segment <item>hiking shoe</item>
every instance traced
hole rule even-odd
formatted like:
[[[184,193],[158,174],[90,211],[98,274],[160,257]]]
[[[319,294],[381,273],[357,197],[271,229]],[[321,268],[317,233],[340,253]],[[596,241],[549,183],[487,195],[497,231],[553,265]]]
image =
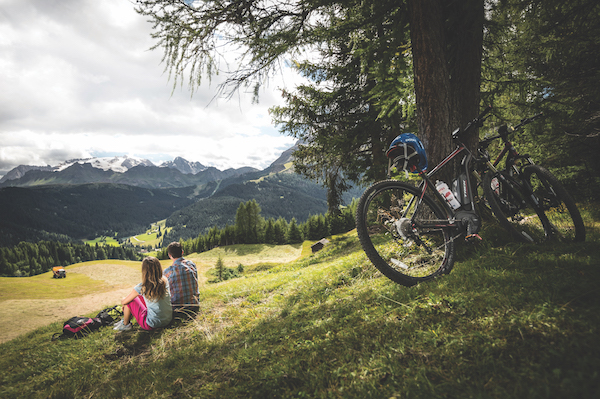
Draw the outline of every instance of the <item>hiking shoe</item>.
[[[124,324],[122,320],[114,327],[114,330],[121,331],[128,331],[132,329],[132,325],[131,323],[127,324]]]
[[[114,330],[123,331],[131,330],[132,326],[131,323],[124,325],[124,324],[123,320],[121,320],[115,324],[113,328]]]

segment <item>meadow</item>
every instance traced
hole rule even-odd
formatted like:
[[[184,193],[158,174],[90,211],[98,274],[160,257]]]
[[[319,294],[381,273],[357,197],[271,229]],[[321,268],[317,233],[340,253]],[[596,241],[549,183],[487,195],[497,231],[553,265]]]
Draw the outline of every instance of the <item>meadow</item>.
[[[383,277],[366,259],[354,232],[332,238],[330,246],[311,255],[308,242],[301,246],[283,248],[271,246],[221,248],[202,254],[190,254],[204,276],[220,256],[228,267],[245,265],[243,277],[215,284],[201,283],[201,313],[193,320],[176,322],[172,327],[148,333],[136,329],[119,334],[107,327],[81,340],[49,340],[62,326],[57,322],[45,325],[0,345],[0,397],[60,398],[71,397],[133,398],[137,397],[260,398],[593,398],[600,397],[600,266],[598,218],[591,209],[583,209],[589,236],[585,243],[533,245],[508,242],[495,225],[487,224],[482,234],[484,242],[477,246],[459,245],[457,263],[450,275],[410,288],[400,286]],[[124,262],[116,264],[72,265],[67,270],[80,268],[80,284],[109,293],[133,283],[140,264]],[[59,295],[39,275],[27,286],[13,288],[29,300],[39,290],[49,297]],[[106,276],[121,268],[133,280],[115,282]],[[8,294],[1,298],[2,302],[19,300]],[[5,292],[7,282],[0,280],[0,292]],[[74,270],[63,282],[74,281]]]
[[[153,223],[150,226],[144,233],[129,237],[128,239],[130,244],[137,247],[149,247],[154,248],[160,246],[164,235],[172,229],[167,227],[166,226],[166,219]],[[97,244],[102,245],[118,246],[122,244],[114,237],[101,236],[91,240],[86,240],[85,243],[92,246]]]

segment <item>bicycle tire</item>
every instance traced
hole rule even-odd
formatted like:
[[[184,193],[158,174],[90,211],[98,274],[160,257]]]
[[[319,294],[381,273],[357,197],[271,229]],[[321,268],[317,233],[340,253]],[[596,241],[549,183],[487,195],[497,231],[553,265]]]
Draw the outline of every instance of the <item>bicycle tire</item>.
[[[585,226],[582,218],[574,200],[555,176],[547,169],[538,165],[528,165],[523,169],[522,178],[528,182],[540,204],[541,211],[544,215],[544,219],[545,234],[548,239],[552,239],[564,242],[581,242],[585,241]]]
[[[423,196],[422,201],[418,201],[422,192],[415,187],[405,183],[393,180],[386,180],[374,184],[365,191],[359,201],[356,213],[356,223],[358,236],[362,247],[369,259],[379,271],[394,282],[406,286],[412,286],[419,283],[450,272],[453,266],[455,249],[450,226],[440,227],[450,219],[428,194]],[[418,209],[414,206],[419,202]],[[424,226],[428,221],[430,226]],[[413,197],[416,201],[410,201]],[[414,216],[413,221],[409,218]]]

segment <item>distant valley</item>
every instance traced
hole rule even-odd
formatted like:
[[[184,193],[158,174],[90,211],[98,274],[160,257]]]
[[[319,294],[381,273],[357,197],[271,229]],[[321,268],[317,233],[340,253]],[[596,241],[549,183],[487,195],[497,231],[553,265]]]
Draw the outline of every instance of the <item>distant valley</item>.
[[[289,148],[267,168],[261,171],[253,168],[228,169],[223,171],[179,158],[160,166],[126,157],[69,161],[58,167],[36,167],[20,166],[7,173],[0,182],[0,246],[12,246],[21,241],[58,240],[62,241],[88,239],[103,235],[118,233],[121,238],[144,231],[153,222],[166,218],[173,239],[196,237],[214,226],[222,227],[235,223],[235,215],[240,203],[255,199],[261,207],[263,217],[283,218],[289,221],[293,217],[300,223],[310,216],[326,212],[326,190],[319,185],[294,173],[291,166],[293,148]],[[360,194],[356,189],[346,194],[347,201]]]

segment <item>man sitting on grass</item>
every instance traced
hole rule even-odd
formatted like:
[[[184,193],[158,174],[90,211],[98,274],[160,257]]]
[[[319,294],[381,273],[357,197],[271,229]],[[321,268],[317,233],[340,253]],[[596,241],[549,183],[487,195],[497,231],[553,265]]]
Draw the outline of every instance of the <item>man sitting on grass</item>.
[[[191,261],[183,258],[183,250],[182,245],[178,242],[173,242],[168,245],[167,250],[168,256],[174,263],[163,271],[163,275],[168,279],[170,290],[172,307],[175,312],[183,313],[188,317],[196,314],[199,308],[198,295],[199,296],[197,270],[196,265]],[[178,314],[174,313],[174,317]]]

